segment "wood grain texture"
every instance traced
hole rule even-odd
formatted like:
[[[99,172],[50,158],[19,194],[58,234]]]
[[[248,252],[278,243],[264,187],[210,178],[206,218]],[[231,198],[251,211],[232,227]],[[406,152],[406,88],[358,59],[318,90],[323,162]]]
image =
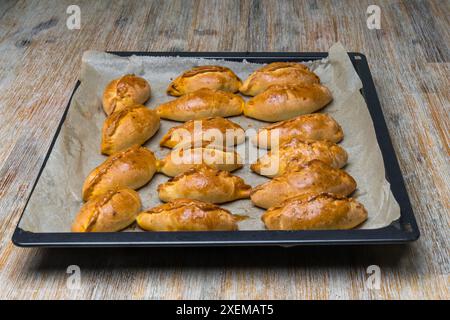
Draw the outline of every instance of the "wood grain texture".
[[[81,8],[81,30],[67,30],[66,25],[66,8],[72,1],[0,1],[0,181],[0,298],[154,298],[239,298],[374,299],[449,298],[449,250],[450,198],[449,193],[450,169],[449,130],[450,96],[449,85],[450,2],[444,1],[203,1],[77,1]],[[78,76],[81,54],[86,50],[179,51],[326,51],[335,41],[341,41],[349,51],[358,51],[366,54],[422,235],[418,241],[410,245],[385,247],[317,247],[295,248],[83,249],[67,250],[23,249],[14,247],[10,240],[18,219]],[[380,290],[365,289],[366,267],[379,264],[382,273]],[[366,26],[366,9],[370,3],[381,7],[381,30],[369,30]],[[77,290],[68,290],[66,268],[73,263],[81,267],[81,287]]]

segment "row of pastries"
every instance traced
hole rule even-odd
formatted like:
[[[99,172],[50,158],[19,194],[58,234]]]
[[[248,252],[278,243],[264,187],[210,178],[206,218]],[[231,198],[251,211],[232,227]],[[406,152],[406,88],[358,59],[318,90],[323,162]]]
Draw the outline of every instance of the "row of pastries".
[[[345,137],[341,127],[331,116],[324,113],[315,113],[333,100],[330,90],[321,84],[319,77],[301,63],[275,62],[258,69],[242,82],[231,69],[219,66],[199,66],[185,72],[171,82],[166,93],[177,98],[151,109],[143,105],[151,96],[151,85],[143,78],[133,75],[126,75],[110,82],[105,89],[102,102],[106,117],[102,130],[101,153],[108,156],[104,162],[92,170],[85,180],[82,190],[83,204],[72,225],[72,232],[109,232],[122,230],[135,222],[143,230],[158,231],[238,230],[238,222],[247,217],[232,213],[217,204],[249,198],[254,205],[267,210],[261,218],[268,230],[352,229],[367,219],[367,213],[362,204],[349,197],[356,189],[356,181],[342,169],[348,161],[348,154],[338,143]],[[243,161],[233,147],[245,142],[245,130],[240,126],[225,117],[241,115],[274,123],[260,128],[252,141],[257,147],[267,149],[267,153],[249,167],[253,172],[271,178],[266,183],[253,187],[232,172],[243,167]],[[145,185],[159,172],[172,178],[156,187],[159,199],[166,203],[142,211],[140,197],[137,190]],[[184,122],[169,129],[159,142],[160,146],[171,149],[165,157],[157,159],[152,151],[142,145],[154,136],[159,129],[161,118]],[[190,145],[183,145],[179,132],[188,133]],[[220,135],[208,136],[207,132],[213,128]],[[195,121],[201,121],[201,131],[195,130]],[[246,102],[238,93],[251,97]]]
[[[253,73],[243,82],[228,68],[216,66],[200,66],[185,72],[174,80],[167,89],[167,94],[179,97],[179,98],[160,105],[155,109],[160,116],[169,120],[184,121],[209,117],[224,117],[237,116],[243,113],[245,116],[264,121],[274,122],[289,119],[299,115],[312,113],[322,108],[332,100],[331,91],[320,83],[319,78],[304,65],[297,63],[276,62],[263,67]],[[252,97],[246,102],[237,92]]]

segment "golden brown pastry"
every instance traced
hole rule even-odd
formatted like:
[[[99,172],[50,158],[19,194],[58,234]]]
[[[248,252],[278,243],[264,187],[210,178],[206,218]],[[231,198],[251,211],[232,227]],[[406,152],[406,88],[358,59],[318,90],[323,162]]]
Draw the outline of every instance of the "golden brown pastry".
[[[244,115],[256,119],[271,122],[279,121],[289,119],[301,115],[312,113],[322,108],[332,101],[332,95],[328,88],[319,84],[312,84],[303,86],[283,85],[285,86],[278,85],[269,87],[269,88],[247,101],[244,107]]]
[[[156,112],[142,105],[134,105],[113,113],[105,119],[102,131],[101,153],[109,155],[125,149],[134,145],[141,145],[155,134],[159,128],[160,124],[160,120]]]
[[[137,215],[141,208],[141,202],[137,192],[128,188],[120,188],[122,189],[108,191],[91,199],[83,205],[76,217],[72,225],[72,232],[113,232],[122,230],[134,222]]]
[[[319,77],[308,69],[305,65],[293,62],[273,62],[253,72],[243,83],[239,90],[244,95],[254,96],[266,90],[271,86],[276,85],[306,85],[316,83],[320,83]]]
[[[232,231],[238,229],[237,224],[239,217],[232,215],[229,211],[209,203],[201,201],[188,199],[179,199],[142,212],[138,216],[136,220],[138,224],[142,229],[150,231]]]
[[[144,79],[133,74],[129,74],[113,80],[105,88],[102,101],[104,112],[108,115],[116,111],[119,111],[128,106],[136,104],[143,104],[151,97],[151,89],[149,83]]]
[[[188,143],[194,142],[204,142],[213,143],[216,145],[231,146],[243,143],[245,140],[245,133],[241,126],[227,119],[220,117],[213,117],[197,120],[190,120],[181,125],[173,127],[164,135],[160,142],[160,146],[172,148]]]
[[[251,193],[251,199],[254,204],[265,209],[279,205],[284,201],[290,198],[304,194],[317,194],[325,192],[333,193],[344,196],[351,194],[356,188],[356,181],[347,173],[340,169],[335,169],[318,160],[312,160],[308,164],[300,166],[296,171],[290,171],[254,188]]]
[[[109,157],[100,165],[90,172],[84,183],[82,190],[82,196],[84,201],[110,190],[114,190],[120,187],[128,187],[132,189],[137,189],[148,183],[151,179],[156,171],[156,159],[153,153],[146,148],[135,145],[123,151],[114,154]]]
[[[289,199],[279,206],[270,208],[263,214],[262,219],[267,229],[274,230],[334,230],[350,229],[359,225],[367,219],[367,212],[362,204],[351,198],[342,197],[334,194],[324,193],[317,195],[305,195]]]
[[[292,119],[279,122],[259,129],[257,134],[252,141],[256,145],[261,148],[272,148],[272,144],[279,145],[284,143],[294,138],[301,140],[324,140],[336,143],[342,140],[344,135],[341,127],[332,117],[327,114],[319,113],[304,115]]]
[[[225,91],[234,93],[238,91],[241,84],[241,80],[236,75],[233,71],[228,68],[220,66],[209,66],[201,66],[195,67],[190,70],[185,72],[174,80],[169,86],[167,90],[168,95],[179,96],[193,92],[199,89],[206,88]]]
[[[173,177],[185,172],[195,166],[195,165],[204,164],[208,165],[216,169],[230,172],[238,169],[242,167],[242,160],[239,154],[234,151],[228,151],[220,148],[198,147],[190,147],[188,148],[181,148],[173,149],[164,159],[157,161],[157,170],[169,176]]]
[[[233,175],[226,171],[221,171],[210,167],[206,165],[198,165],[158,186],[159,197],[162,201],[167,202],[182,198],[198,200],[213,203],[223,203],[249,197],[251,186],[247,185],[242,178]]]
[[[283,174],[293,168],[297,168],[301,165],[305,164],[312,160],[319,160],[334,168],[341,168],[347,163],[348,155],[346,151],[341,147],[334,143],[326,141],[302,141],[294,138],[290,141],[278,147],[273,149],[263,156],[250,166],[252,171],[265,176],[274,177]]]
[[[227,117],[241,115],[245,101],[239,96],[232,93],[218,90],[207,89],[205,88],[185,95],[179,98],[160,105],[155,109],[161,118],[178,121],[183,121],[196,120],[209,117]]]

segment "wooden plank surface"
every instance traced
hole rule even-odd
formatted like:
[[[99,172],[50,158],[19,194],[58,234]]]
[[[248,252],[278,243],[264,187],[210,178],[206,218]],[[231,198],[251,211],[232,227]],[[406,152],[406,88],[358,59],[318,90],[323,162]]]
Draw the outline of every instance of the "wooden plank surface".
[[[0,1],[0,184],[0,298],[6,298],[265,298],[373,299],[388,298],[449,298],[449,190],[450,172],[449,131],[450,95],[449,86],[450,1],[326,1],[77,1],[81,9],[81,30],[68,30],[66,9],[73,1]],[[173,51],[326,51],[337,40],[349,50],[366,53],[422,236],[419,241],[407,246],[371,247],[242,248],[126,249],[23,249],[14,247],[10,240],[18,219],[78,76],[81,56],[85,50]],[[369,4],[377,4],[381,9],[381,30],[369,30],[366,25],[366,10]],[[365,287],[368,265],[378,265],[382,271],[379,290]],[[66,285],[68,265],[78,265],[81,269],[81,287],[72,290]]]

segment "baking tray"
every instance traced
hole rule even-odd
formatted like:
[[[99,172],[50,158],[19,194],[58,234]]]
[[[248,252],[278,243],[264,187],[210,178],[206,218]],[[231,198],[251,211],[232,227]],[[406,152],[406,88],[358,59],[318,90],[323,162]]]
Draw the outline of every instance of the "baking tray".
[[[71,100],[80,83],[76,84],[57,129],[14,233],[12,239],[15,245],[23,247],[134,247],[157,246],[232,246],[273,245],[284,246],[307,245],[389,244],[410,242],[418,239],[420,234],[392,144],[369,68],[365,55],[358,53],[349,53],[350,58],[363,84],[361,91],[366,101],[375,129],[376,135],[383,157],[386,173],[386,178],[390,183],[392,192],[401,209],[401,217],[386,227],[377,229],[298,231],[270,231],[266,230],[225,232],[215,231],[189,232],[124,232],[102,233],[35,233],[22,230],[19,226],[25,209],[46,164],[67,114]],[[292,61],[301,62],[321,59],[327,57],[329,53],[251,53],[161,52],[108,52],[116,55],[125,57],[133,55],[146,56],[175,56],[214,59],[221,59],[240,62],[244,60],[255,63],[268,63],[276,61]]]

